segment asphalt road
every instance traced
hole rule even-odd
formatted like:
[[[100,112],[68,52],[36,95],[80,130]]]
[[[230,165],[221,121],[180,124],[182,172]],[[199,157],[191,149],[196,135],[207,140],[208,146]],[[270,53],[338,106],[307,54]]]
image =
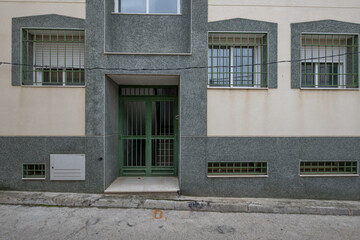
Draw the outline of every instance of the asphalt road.
[[[110,209],[88,208],[46,207],[35,207],[0,205],[0,239],[8,240],[13,239],[34,239],[38,240],[77,239],[194,239],[248,239],[287,240],[298,239],[305,240],[309,239],[313,240],[360,240],[360,217],[307,215],[240,213],[225,213],[178,211],[168,211],[137,209]]]

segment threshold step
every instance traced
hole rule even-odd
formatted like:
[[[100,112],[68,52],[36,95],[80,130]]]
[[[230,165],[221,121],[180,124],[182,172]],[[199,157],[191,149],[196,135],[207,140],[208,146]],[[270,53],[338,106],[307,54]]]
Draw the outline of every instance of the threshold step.
[[[179,182],[177,177],[118,177],[105,191],[105,193],[176,193],[180,190],[179,186]]]

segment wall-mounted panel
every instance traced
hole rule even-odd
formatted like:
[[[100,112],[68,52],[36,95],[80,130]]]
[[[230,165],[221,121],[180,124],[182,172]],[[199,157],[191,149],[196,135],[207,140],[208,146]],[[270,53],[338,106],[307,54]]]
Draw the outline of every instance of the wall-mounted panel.
[[[50,180],[67,181],[81,180],[85,180],[85,154],[50,154]]]

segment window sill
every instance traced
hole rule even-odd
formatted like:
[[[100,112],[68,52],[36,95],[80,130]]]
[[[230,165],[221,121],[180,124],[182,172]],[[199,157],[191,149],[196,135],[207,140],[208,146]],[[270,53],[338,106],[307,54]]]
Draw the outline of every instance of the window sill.
[[[220,90],[218,89],[231,90],[267,90],[270,88],[266,88],[250,87],[214,87],[208,86],[207,89],[213,89]]]
[[[87,87],[85,85],[79,86],[49,86],[51,85],[47,86],[49,85],[45,86],[41,86],[27,85],[21,85],[21,87],[28,88],[83,88]]]
[[[192,53],[149,53],[131,52],[104,52],[104,55],[141,55],[158,56],[192,56]]]
[[[360,89],[360,88],[300,88],[300,90],[320,90],[320,91],[324,90],[339,91],[359,91]]]
[[[208,178],[266,178],[269,176],[267,175],[207,175]]]
[[[150,16],[182,16],[182,14],[176,13],[126,13],[116,12],[112,12],[112,15],[140,15],[145,16],[143,15]]]
[[[325,175],[319,174],[316,174],[312,175],[298,175],[301,177],[359,177],[359,174],[323,174]]]
[[[43,181],[47,179],[45,178],[22,178],[22,180],[27,181],[28,180],[32,181],[37,180]]]

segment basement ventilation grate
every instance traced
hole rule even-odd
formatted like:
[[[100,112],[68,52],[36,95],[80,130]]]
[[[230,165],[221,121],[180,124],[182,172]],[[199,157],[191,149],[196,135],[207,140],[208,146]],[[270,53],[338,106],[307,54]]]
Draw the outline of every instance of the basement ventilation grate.
[[[262,176],[267,176],[267,162],[209,162],[208,165],[208,176],[255,176],[253,175]]]
[[[45,179],[45,164],[23,164],[23,179]]]
[[[358,173],[358,162],[356,161],[301,161],[300,164],[300,175],[357,175]]]

